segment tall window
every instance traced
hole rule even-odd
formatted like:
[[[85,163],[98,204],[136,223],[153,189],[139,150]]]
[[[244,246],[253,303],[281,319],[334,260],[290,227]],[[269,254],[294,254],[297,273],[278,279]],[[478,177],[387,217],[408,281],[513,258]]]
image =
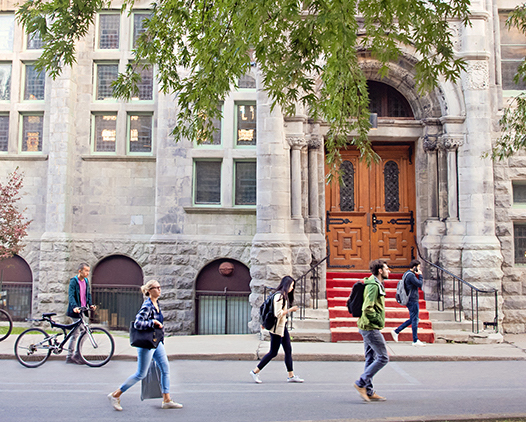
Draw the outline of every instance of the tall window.
[[[0,14],[0,51],[13,51],[14,27],[15,19],[13,14]]]
[[[105,64],[97,63],[96,66],[96,100],[107,100],[113,98],[113,90],[112,83],[117,79],[118,73],[118,64]]]
[[[526,85],[522,80],[518,85],[513,81],[514,77],[517,72],[518,68],[526,54],[526,36],[516,28],[513,27],[508,29],[505,24],[508,14],[499,14],[500,26],[501,56],[501,62],[502,84],[504,90],[522,90],[526,89]]]
[[[354,211],[354,166],[350,161],[346,160],[341,164],[342,178],[343,184],[340,185],[340,211]]]
[[[26,64],[25,69],[24,100],[28,100],[32,101],[37,100],[44,100],[45,94],[45,73],[37,70],[34,65],[30,64]]]
[[[385,212],[398,212],[400,207],[399,194],[399,168],[397,163],[393,161],[388,161],[384,167],[384,179],[385,201]]]
[[[369,108],[371,113],[376,113],[380,117],[411,118],[413,118],[413,112],[408,102],[403,95],[394,88],[384,83],[373,81],[367,81],[370,103]]]
[[[235,163],[235,205],[256,205],[256,161],[239,161]]]
[[[42,147],[43,125],[44,116],[40,114],[34,114],[30,115],[25,113],[22,117],[22,133],[21,150],[24,152],[42,152]]]
[[[256,108],[256,103],[238,103],[236,106],[236,137],[238,146],[251,146],[256,145],[256,123],[257,119]]]
[[[151,15],[148,13],[134,13],[133,16],[133,31],[132,48],[136,48],[136,42],[140,35],[145,32],[144,21]]]
[[[138,70],[141,77],[141,81],[137,84],[138,90],[137,96],[136,96],[131,99],[135,100],[144,100],[144,101],[153,99],[153,67],[144,67]]]
[[[128,123],[129,131],[129,152],[145,152],[150,153],[152,150],[152,115],[144,115],[130,114]]]
[[[120,14],[100,14],[99,17],[98,42],[98,49],[119,49],[120,20]]]
[[[195,170],[194,202],[195,204],[208,205],[221,205],[221,161],[195,161]]]
[[[522,265],[526,264],[526,223],[514,223],[514,238],[515,260],[515,264],[522,264]]]
[[[7,114],[0,114],[0,151],[5,152],[8,150],[8,146],[9,126],[9,115]]]
[[[116,148],[117,120],[117,114],[95,114],[93,117],[93,124],[94,152],[115,152]]]
[[[12,68],[11,63],[7,63],[3,62],[5,63],[0,63],[0,101],[10,101],[11,83],[11,70]]]
[[[44,45],[40,35],[40,32],[37,31],[30,34],[27,34],[27,50],[35,50],[42,49]]]

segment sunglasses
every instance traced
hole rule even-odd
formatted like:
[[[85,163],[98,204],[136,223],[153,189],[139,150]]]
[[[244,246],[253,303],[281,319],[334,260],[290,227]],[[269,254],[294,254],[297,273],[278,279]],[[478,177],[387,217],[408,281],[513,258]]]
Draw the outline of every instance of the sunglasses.
[[[156,286],[158,287],[153,287],[148,290],[151,290],[156,289],[160,290],[161,288],[161,286]]]

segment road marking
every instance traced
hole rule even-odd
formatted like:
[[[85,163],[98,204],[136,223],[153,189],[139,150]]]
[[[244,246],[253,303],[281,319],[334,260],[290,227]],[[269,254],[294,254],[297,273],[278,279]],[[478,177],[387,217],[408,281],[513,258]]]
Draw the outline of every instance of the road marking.
[[[399,366],[397,362],[390,362],[389,364],[389,368],[395,369],[395,373],[396,372],[412,385],[421,385],[422,383],[418,380],[409,374]]]

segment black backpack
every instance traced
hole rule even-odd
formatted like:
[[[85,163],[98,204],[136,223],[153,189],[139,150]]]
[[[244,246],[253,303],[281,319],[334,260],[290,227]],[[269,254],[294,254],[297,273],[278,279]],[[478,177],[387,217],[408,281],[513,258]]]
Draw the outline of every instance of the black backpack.
[[[277,323],[277,318],[274,313],[274,305],[273,301],[275,293],[268,296],[260,307],[260,316],[261,324],[265,329],[269,330],[275,327]]]
[[[350,296],[347,301],[347,307],[350,314],[354,317],[361,317],[362,313],[362,309],[364,298],[364,294],[365,284],[360,281],[354,284],[351,292]]]

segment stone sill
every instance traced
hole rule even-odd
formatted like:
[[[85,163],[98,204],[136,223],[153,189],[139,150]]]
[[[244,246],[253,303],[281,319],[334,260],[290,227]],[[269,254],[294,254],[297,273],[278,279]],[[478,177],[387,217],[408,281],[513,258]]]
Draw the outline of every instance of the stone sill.
[[[10,154],[0,154],[0,161],[44,161],[48,160],[48,154],[42,155]]]
[[[189,214],[251,214],[256,215],[256,207],[252,208],[222,207],[183,207],[184,211]]]
[[[156,162],[156,156],[130,156],[108,155],[86,155],[80,157],[84,161],[110,161],[131,162]]]

